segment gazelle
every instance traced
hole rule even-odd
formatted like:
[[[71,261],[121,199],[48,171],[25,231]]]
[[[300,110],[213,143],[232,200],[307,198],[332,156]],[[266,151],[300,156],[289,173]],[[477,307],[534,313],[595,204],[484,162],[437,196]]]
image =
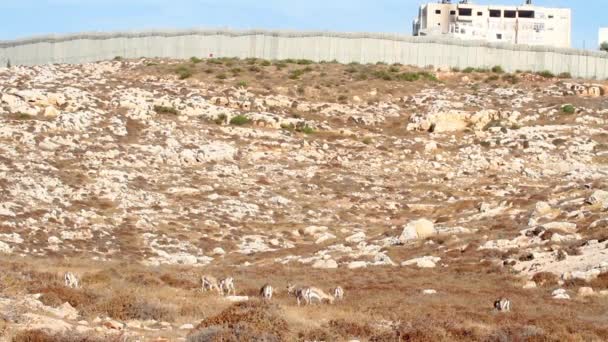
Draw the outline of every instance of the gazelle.
[[[509,312],[511,307],[511,302],[509,299],[505,298],[500,298],[494,302],[494,308],[499,311],[502,312]]]
[[[271,285],[267,284],[265,284],[260,290],[260,295],[263,299],[265,301],[270,301],[272,298],[273,293],[273,289]]]
[[[79,288],[80,284],[79,285],[79,280],[77,276],[70,272],[66,272],[64,275],[64,280],[65,286],[71,288],[75,288],[73,289]]]
[[[234,280],[232,277],[228,277],[221,279],[219,282],[219,288],[222,295],[230,294],[232,291],[232,295],[235,295],[235,291]]]
[[[287,288],[287,294],[295,297],[297,301],[297,304],[299,307],[302,301],[306,304],[310,303],[308,294],[309,288],[310,287],[297,287],[294,285],[290,283],[288,283]]]
[[[344,296],[344,291],[341,286],[337,286],[337,287],[330,289],[330,293],[334,298],[336,300],[343,300]]]
[[[221,292],[220,288],[218,284],[218,280],[214,277],[209,275],[203,275],[201,278],[201,289],[203,292],[211,290],[215,290],[221,293]]]
[[[334,298],[323,291],[315,287],[302,287],[298,288],[291,284],[288,284],[287,291],[288,289],[288,294],[295,296],[299,307],[302,301],[307,305],[311,304],[315,300],[320,303],[326,300],[332,305],[334,301]]]

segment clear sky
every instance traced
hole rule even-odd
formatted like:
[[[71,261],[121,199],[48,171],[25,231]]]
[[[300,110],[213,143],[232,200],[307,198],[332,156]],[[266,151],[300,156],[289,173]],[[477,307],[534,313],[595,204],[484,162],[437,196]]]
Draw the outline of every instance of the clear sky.
[[[171,28],[241,28],[319,30],[385,32],[411,34],[411,23],[420,4],[427,1],[413,0],[0,0],[0,38],[4,40],[43,34],[91,31],[105,31]],[[594,48],[597,44],[599,26],[608,26],[608,0],[534,0],[535,5],[553,7],[571,7],[573,11],[573,47]],[[524,0],[478,0],[474,3],[520,5]]]

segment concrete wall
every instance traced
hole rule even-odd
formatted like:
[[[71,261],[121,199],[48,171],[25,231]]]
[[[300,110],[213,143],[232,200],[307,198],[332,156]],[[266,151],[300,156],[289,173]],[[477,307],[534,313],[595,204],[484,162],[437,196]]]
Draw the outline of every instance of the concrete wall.
[[[450,67],[489,67],[500,64],[507,71],[526,70],[537,71],[548,70],[554,73],[568,72],[576,77],[608,79],[608,53],[593,51],[503,44],[469,41],[458,41],[439,38],[405,36],[386,34],[310,32],[208,30],[189,30],[185,31],[162,31],[131,33],[90,33],[43,37],[13,41],[0,42],[0,66],[5,66],[8,60],[14,65],[31,65],[53,63],[80,63],[111,59],[118,55],[127,58],[152,57],[187,58],[194,56],[205,57],[212,53],[217,57],[252,57],[268,59],[282,59],[291,58],[329,61],[371,63],[382,62],[421,66]]]
[[[600,45],[604,42],[608,42],[608,27],[604,28],[600,28],[599,30],[598,41],[598,46],[602,46]]]

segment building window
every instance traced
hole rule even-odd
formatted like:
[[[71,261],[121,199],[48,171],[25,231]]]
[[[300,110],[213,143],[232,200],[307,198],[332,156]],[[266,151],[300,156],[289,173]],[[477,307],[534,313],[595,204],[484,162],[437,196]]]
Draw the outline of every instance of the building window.
[[[502,34],[496,34],[497,41],[498,40],[502,40]]]
[[[456,15],[456,11],[455,10],[451,10],[450,13],[450,15]]]
[[[441,10],[436,10],[435,13],[437,14],[441,14]]]
[[[535,17],[535,13],[534,11],[520,10],[518,13],[519,18],[533,18]]]
[[[477,16],[483,16],[483,12],[477,12]]]
[[[459,8],[458,10],[458,14],[461,16],[472,16],[472,9],[468,8]]]
[[[490,10],[490,17],[494,17],[499,18],[501,17],[501,10]]]
[[[516,18],[516,11],[512,10],[505,10],[504,13],[504,17],[507,18]]]

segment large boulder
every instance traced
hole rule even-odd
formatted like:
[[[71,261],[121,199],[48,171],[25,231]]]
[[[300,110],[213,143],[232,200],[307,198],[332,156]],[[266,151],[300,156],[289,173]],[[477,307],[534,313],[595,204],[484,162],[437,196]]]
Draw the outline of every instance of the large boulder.
[[[608,191],[598,190],[591,195],[587,201],[588,204],[601,206],[599,207],[603,208],[608,208]]]
[[[401,243],[404,243],[411,240],[419,239],[423,239],[436,234],[437,232],[434,226],[434,223],[426,219],[421,219],[409,222],[405,227],[399,239]]]

